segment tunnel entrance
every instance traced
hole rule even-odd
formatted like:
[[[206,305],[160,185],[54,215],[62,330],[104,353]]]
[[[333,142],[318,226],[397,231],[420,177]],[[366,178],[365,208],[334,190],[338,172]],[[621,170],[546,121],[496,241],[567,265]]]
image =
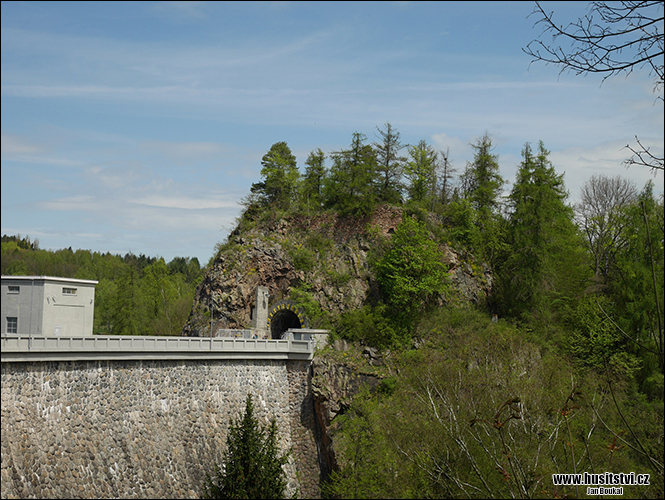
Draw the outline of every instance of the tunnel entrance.
[[[271,334],[271,338],[276,339],[280,339],[286,330],[293,328],[301,328],[302,326],[297,316],[294,312],[287,310],[277,312],[272,319],[270,324]]]
[[[280,301],[272,307],[268,316],[268,328],[272,339],[281,339],[286,330],[294,328],[304,328],[307,326],[304,316],[294,302],[286,300]]]

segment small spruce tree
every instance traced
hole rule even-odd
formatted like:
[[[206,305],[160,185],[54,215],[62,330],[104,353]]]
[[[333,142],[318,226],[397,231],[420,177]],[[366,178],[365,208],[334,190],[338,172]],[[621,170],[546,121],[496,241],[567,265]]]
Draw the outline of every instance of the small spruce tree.
[[[261,426],[254,416],[254,408],[251,395],[247,395],[245,413],[239,422],[232,421],[227,440],[227,448],[224,453],[222,466],[216,464],[214,478],[206,474],[203,497],[207,499],[272,499],[284,498],[287,482],[282,466],[287,463],[290,452],[280,455],[277,442],[277,421],[273,418],[268,426]]]

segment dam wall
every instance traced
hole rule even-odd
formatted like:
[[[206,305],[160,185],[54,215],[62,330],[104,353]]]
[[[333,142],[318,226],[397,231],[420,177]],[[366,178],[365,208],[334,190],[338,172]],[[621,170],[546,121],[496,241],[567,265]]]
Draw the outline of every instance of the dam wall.
[[[306,498],[319,497],[320,472],[311,389],[311,345],[303,341],[253,341],[222,339],[169,339],[181,345],[176,349],[146,339],[126,340],[113,351],[102,337],[87,346],[75,339],[56,339],[59,346],[40,344],[41,339],[8,339],[2,338],[2,395],[1,464],[2,498],[52,497],[69,498],[200,498],[206,473],[213,473],[214,465],[221,462],[231,419],[237,420],[244,412],[246,395],[252,394],[257,419],[266,425],[273,417],[278,422],[280,449],[294,451],[287,466],[288,493]],[[33,344],[26,350],[25,340]]]

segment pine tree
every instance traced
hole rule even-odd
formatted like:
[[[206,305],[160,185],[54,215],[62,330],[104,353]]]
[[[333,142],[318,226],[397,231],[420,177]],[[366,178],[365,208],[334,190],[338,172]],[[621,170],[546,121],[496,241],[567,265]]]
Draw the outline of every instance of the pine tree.
[[[326,175],[325,160],[325,155],[319,147],[317,150],[311,152],[305,162],[306,170],[302,185],[302,194],[303,202],[307,205],[319,209],[321,205],[323,186]]]
[[[465,198],[469,201],[474,212],[475,238],[470,244],[478,253],[480,257],[494,267],[497,256],[501,251],[502,243],[502,220],[498,213],[500,195],[505,182],[499,172],[498,156],[492,153],[493,146],[489,136],[486,132],[473,146],[474,152],[474,162],[468,162],[462,178]]]
[[[431,200],[435,194],[437,158],[438,153],[422,139],[416,146],[409,146],[410,161],[406,162],[405,169],[406,175],[410,181],[408,189],[410,199],[417,203],[426,203]]]
[[[536,156],[532,151],[530,144],[526,144],[522,152],[523,160],[519,167],[516,180],[509,198],[512,211],[509,223],[509,247],[507,256],[500,270],[501,291],[506,312],[512,315],[546,310],[556,305],[560,299],[570,298],[584,281],[582,242],[573,221],[573,210],[566,203],[567,196],[562,175],[558,175],[548,157],[549,153],[540,140]]]
[[[401,193],[403,188],[402,181],[402,171],[406,158],[399,156],[399,152],[406,146],[400,143],[400,133],[393,129],[391,124],[387,122],[384,130],[377,128],[379,134],[380,142],[373,143],[375,153],[377,161],[378,186],[377,191],[378,202],[399,203],[401,199]]]
[[[324,185],[325,206],[337,210],[340,214],[361,216],[371,213],[377,202],[376,184],[377,180],[376,159],[374,151],[370,145],[365,144],[366,137],[362,133],[354,132],[350,149],[332,153],[333,164]]]
[[[466,178],[463,183],[466,187],[467,192],[466,196],[472,203],[474,207],[478,212],[481,219],[488,216],[497,208],[499,195],[502,187],[505,182],[499,173],[498,157],[490,152],[493,148],[490,137],[486,132],[483,137],[478,140],[476,145],[472,145],[474,152],[474,161],[468,163],[464,175]]]
[[[251,395],[247,395],[245,413],[240,421],[232,421],[227,440],[227,448],[223,456],[222,466],[216,465],[214,481],[208,473],[203,495],[207,499],[273,499],[284,498],[287,484],[283,466],[287,463],[290,452],[280,454],[277,442],[277,421],[273,418],[268,426],[261,426],[254,415],[254,407]]]

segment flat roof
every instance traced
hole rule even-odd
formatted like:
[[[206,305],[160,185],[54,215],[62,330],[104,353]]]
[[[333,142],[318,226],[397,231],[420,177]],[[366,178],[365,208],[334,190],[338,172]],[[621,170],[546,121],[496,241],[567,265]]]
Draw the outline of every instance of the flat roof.
[[[95,285],[99,282],[95,280],[88,280],[72,278],[68,278],[47,276],[22,276],[2,275],[1,277],[2,281],[10,280],[33,281],[49,281],[71,283],[75,283],[83,285]]]

